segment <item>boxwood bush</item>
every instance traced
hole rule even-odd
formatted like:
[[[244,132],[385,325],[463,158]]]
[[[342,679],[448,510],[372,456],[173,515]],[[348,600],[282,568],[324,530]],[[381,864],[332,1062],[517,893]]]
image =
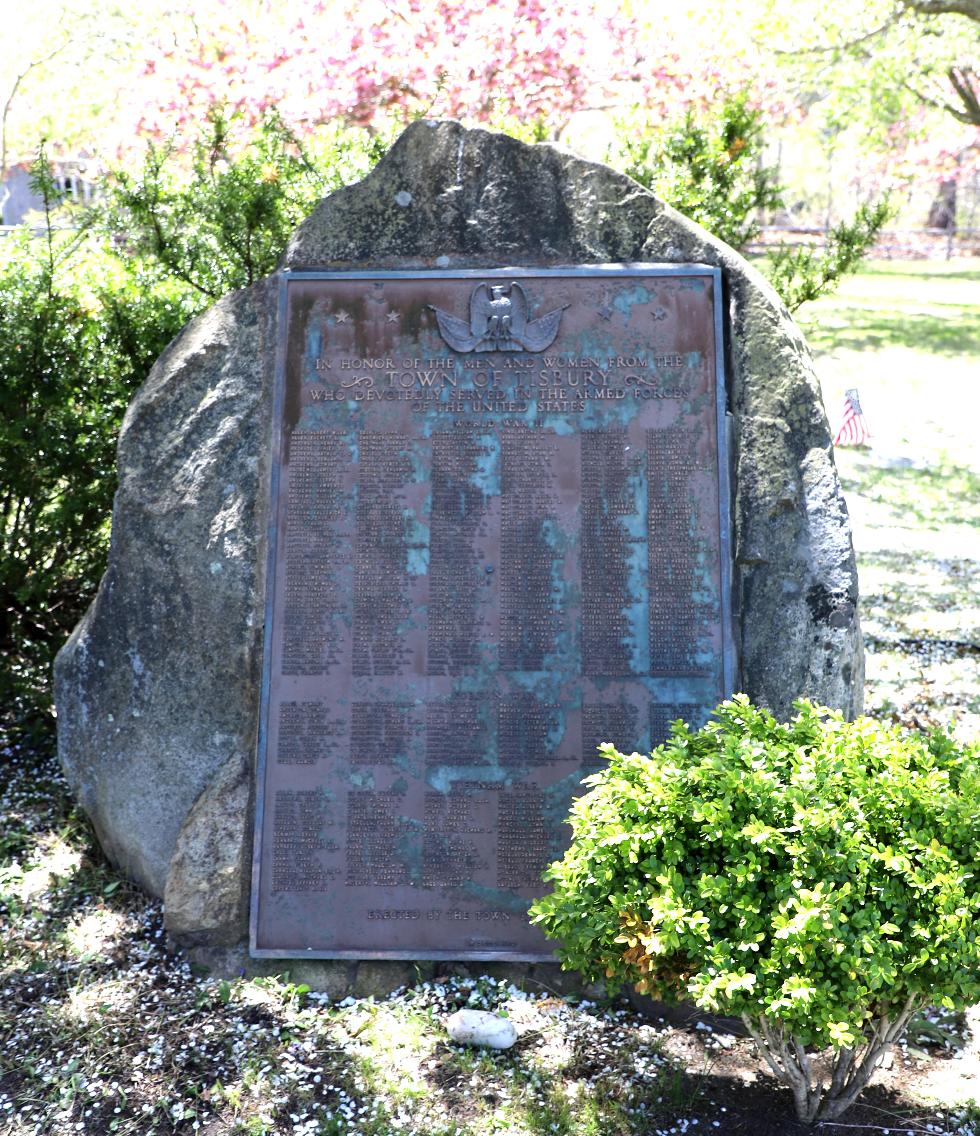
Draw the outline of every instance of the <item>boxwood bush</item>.
[[[592,788],[572,806],[572,846],[546,873],[554,888],[532,908],[532,917],[559,942],[563,965],[617,986],[627,982],[657,997],[689,999],[705,1010],[741,1018],[774,1074],[791,1088],[802,1120],[835,1119],[852,1103],[914,1012],[928,1003],[958,1008],[980,1001],[980,831],[978,747],[958,745],[948,733],[914,734],[864,718],[849,723],[839,714],[801,700],[785,725],[741,695],[718,706],[706,728],[695,732],[677,721],[667,742],[649,756],[602,747],[609,766],[586,781]],[[830,1057],[814,1062],[814,1052],[830,1048]]]

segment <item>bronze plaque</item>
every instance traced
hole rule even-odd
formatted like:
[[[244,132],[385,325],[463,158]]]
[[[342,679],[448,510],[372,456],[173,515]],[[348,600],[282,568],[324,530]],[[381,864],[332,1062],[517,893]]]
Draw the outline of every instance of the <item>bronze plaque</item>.
[[[528,902],[545,890],[539,875],[566,843],[565,815],[603,740],[641,752],[660,742],[675,716],[699,724],[732,686],[729,519],[719,271],[702,265],[283,275],[252,916],[252,954],[290,957],[541,960],[554,957],[546,938],[526,920]]]

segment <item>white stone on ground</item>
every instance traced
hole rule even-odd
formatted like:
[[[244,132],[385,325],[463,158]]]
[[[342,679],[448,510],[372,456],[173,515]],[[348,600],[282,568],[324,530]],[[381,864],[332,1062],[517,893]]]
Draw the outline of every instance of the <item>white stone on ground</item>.
[[[446,1022],[446,1028],[452,1041],[462,1044],[500,1049],[510,1048],[517,1039],[517,1031],[513,1023],[490,1012],[464,1008],[454,1013]]]

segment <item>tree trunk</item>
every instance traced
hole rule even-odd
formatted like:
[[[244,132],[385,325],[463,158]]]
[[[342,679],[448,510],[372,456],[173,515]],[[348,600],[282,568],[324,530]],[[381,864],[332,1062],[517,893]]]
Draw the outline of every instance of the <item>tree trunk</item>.
[[[744,1013],[742,1020],[762,1056],[778,1080],[788,1087],[792,1093],[798,1118],[806,1124],[822,1121],[834,1121],[851,1106],[866,1086],[888,1051],[904,1031],[918,1003],[912,994],[896,1013],[885,1007],[876,1021],[867,1024],[866,1043],[862,1050],[840,1049],[836,1051],[829,1069],[830,1079],[813,1065],[804,1045],[793,1034],[785,1034],[778,1021],[769,1021],[764,1014],[754,1018]]]
[[[954,179],[948,179],[941,182],[929,211],[927,223],[928,228],[940,229],[946,231],[954,231],[956,227],[957,183]]]

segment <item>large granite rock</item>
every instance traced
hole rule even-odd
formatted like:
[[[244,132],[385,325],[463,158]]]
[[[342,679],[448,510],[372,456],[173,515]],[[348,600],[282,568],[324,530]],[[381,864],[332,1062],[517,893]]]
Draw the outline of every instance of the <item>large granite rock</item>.
[[[191,819],[198,832],[210,824],[201,810],[223,806],[210,787],[239,761],[252,771],[261,665],[264,494],[268,476],[269,410],[274,290],[264,285],[228,296],[188,326],[161,357],[126,414],[119,444],[119,488],[115,499],[110,559],[97,598],[56,660],[55,681],[60,756],[67,775],[110,858],[150,893],[162,897],[184,825]],[[239,890],[247,862],[248,807],[245,799],[227,855],[236,858]],[[204,866],[199,890],[208,891],[224,871]],[[239,901],[232,921],[237,933],[244,915]]]
[[[258,718],[264,600],[265,537],[276,311],[275,288],[264,282],[224,299],[189,325],[165,352],[128,411],[122,432],[110,564],[96,600],[58,658],[55,677],[62,765],[113,861],[151,893],[166,897],[167,925],[182,937],[218,948],[244,936],[250,853],[251,774]],[[727,303],[729,395],[734,459],[734,514],[741,688],[781,716],[801,694],[853,714],[860,711],[863,674],[855,567],[848,521],[833,461],[830,435],[808,349],[776,294],[742,258],[624,176],[551,146],[533,146],[450,122],[420,122],[410,126],[370,176],[325,198],[289,242],[282,268],[445,267],[630,262],[702,262],[722,268]]]

